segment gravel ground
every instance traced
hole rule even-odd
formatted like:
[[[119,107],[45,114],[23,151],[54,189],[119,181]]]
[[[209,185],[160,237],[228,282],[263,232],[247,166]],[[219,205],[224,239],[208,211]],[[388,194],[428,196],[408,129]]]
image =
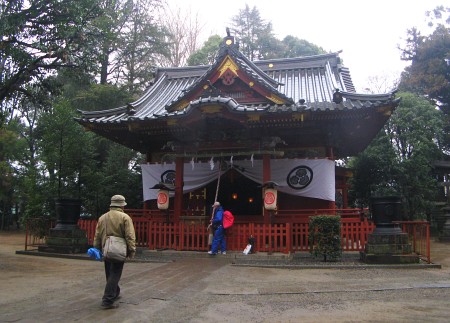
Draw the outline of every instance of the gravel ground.
[[[24,236],[20,233],[0,232],[0,322],[211,322],[215,321],[228,322],[449,322],[450,276],[450,244],[432,242],[432,261],[442,266],[429,268],[407,268],[351,266],[347,267],[287,268],[269,268],[233,265],[233,255],[210,257],[202,256],[172,259],[164,262],[131,262],[126,264],[121,282],[122,294],[118,309],[102,310],[99,305],[104,286],[103,268],[101,263],[94,261],[22,255],[14,252],[23,249]]]

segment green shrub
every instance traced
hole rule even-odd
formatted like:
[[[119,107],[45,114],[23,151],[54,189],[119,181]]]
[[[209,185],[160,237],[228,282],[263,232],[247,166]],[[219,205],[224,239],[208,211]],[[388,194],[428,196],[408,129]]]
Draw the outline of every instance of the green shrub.
[[[310,248],[310,253],[316,257],[320,255],[324,256],[324,261],[336,261],[342,256],[341,239],[341,225],[339,216],[327,215],[316,216],[310,217],[308,241]]]

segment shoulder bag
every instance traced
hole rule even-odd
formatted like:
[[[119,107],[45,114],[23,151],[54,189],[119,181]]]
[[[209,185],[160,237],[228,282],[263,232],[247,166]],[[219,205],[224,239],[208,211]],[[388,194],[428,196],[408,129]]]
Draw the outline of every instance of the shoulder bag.
[[[105,260],[116,262],[123,262],[126,260],[127,252],[127,244],[125,239],[121,237],[112,236],[108,236],[107,231],[107,226],[108,218],[110,214],[108,213],[105,220],[105,227],[106,239],[105,244],[103,250],[103,256]]]

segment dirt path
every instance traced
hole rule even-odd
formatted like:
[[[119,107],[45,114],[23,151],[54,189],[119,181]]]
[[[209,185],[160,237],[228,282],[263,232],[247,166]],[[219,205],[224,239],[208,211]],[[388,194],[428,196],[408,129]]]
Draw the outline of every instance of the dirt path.
[[[99,307],[104,285],[103,268],[101,262],[41,257],[14,254],[16,250],[23,250],[23,234],[0,232],[0,322],[211,322],[442,322],[448,322],[450,291],[450,245],[434,243],[431,258],[442,265],[443,269],[307,269],[297,270],[237,267],[220,257],[185,259],[170,263],[126,263],[121,284],[123,297],[117,310],[103,310]]]

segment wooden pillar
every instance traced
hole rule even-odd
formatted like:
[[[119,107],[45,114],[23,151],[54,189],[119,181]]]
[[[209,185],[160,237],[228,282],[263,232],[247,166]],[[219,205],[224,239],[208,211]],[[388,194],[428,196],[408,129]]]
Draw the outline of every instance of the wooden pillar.
[[[349,186],[346,184],[343,185],[342,193],[343,197],[342,195],[343,201],[343,208],[348,208],[348,190]],[[346,182],[346,179],[343,180]]]
[[[326,157],[331,160],[334,160],[335,159],[334,154],[334,152],[333,147],[327,146],[326,149]]]
[[[333,147],[329,146],[327,146],[326,151],[327,158],[331,160],[335,161],[334,152]],[[336,204],[335,201],[329,201],[328,204],[328,209],[334,209],[336,208]],[[336,173],[335,175],[335,180],[336,178]],[[336,187],[335,188],[336,190]]]
[[[149,202],[150,201],[143,201],[143,209],[145,210],[150,209]],[[151,155],[150,153],[146,153],[146,163],[151,163]],[[143,178],[142,179],[143,181]]]
[[[183,210],[183,201],[184,169],[184,159],[181,157],[177,157],[176,160],[176,167],[175,171],[176,173],[175,182],[175,186],[174,209],[174,213],[173,222],[175,223],[179,223],[181,214]]]
[[[263,160],[263,183],[264,183],[271,180],[271,172],[270,155],[266,154],[262,156]],[[265,209],[263,204],[263,211],[264,223],[269,224],[271,219],[270,218],[270,212],[274,212],[273,211],[269,211]],[[261,193],[264,194],[264,192]]]

